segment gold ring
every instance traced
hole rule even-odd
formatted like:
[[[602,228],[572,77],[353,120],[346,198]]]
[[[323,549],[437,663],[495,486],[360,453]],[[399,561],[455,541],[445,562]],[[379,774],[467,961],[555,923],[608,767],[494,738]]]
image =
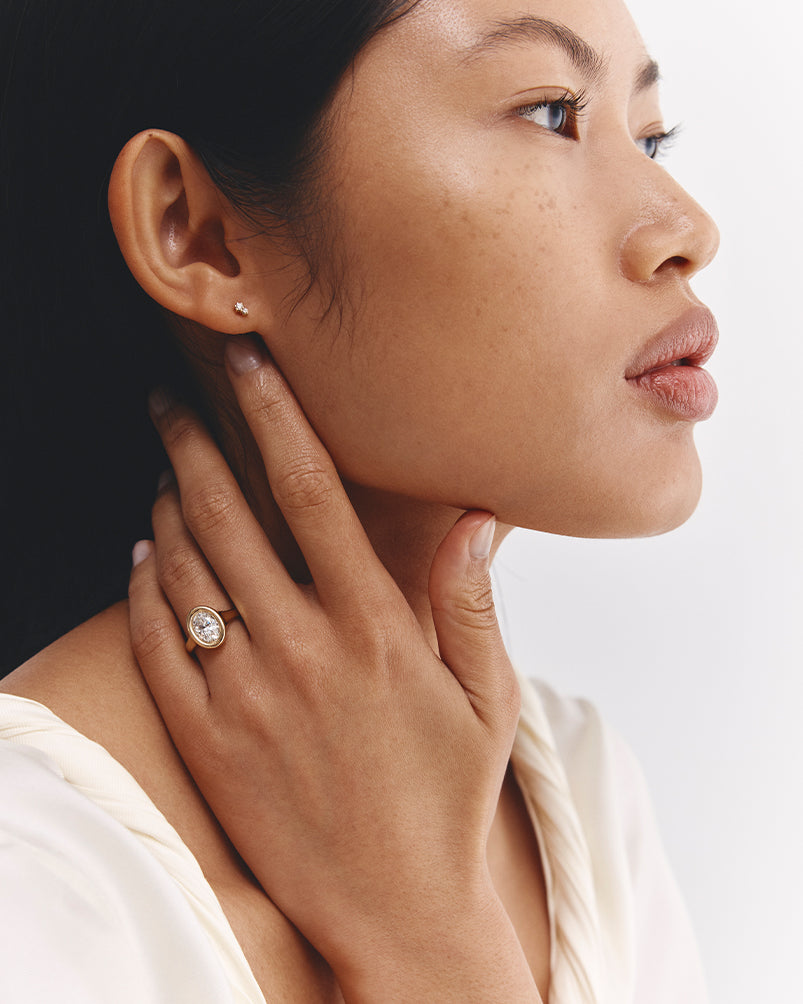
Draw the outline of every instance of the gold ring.
[[[226,634],[226,625],[240,616],[239,612],[234,608],[222,611],[217,611],[208,606],[200,605],[195,607],[188,613],[186,621],[186,631],[189,636],[185,647],[189,654],[198,646],[208,649],[218,648],[223,642]]]

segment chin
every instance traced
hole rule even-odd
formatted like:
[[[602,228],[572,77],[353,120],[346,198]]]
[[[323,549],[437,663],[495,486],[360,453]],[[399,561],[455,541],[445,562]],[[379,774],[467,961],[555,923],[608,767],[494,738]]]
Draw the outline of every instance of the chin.
[[[668,479],[653,489],[653,497],[634,521],[633,529],[623,536],[636,537],[658,536],[675,529],[685,523],[695,511],[700,499],[702,488],[702,470],[698,456],[694,450],[692,462],[679,474],[673,479]]]
[[[642,533],[633,533],[628,536],[657,536],[672,531],[686,522],[696,510],[702,489],[698,488],[695,492],[691,492],[687,498],[680,500],[674,505],[663,510],[652,519]]]
[[[502,522],[534,530],[575,537],[616,539],[658,536],[675,529],[688,520],[698,505],[702,487],[702,472],[696,451],[680,471],[667,466],[651,477],[633,478],[624,485],[606,485],[595,490],[586,486],[575,492],[568,492],[562,500],[551,500],[549,511],[544,512],[544,496],[532,499],[538,508],[509,513],[496,512]]]

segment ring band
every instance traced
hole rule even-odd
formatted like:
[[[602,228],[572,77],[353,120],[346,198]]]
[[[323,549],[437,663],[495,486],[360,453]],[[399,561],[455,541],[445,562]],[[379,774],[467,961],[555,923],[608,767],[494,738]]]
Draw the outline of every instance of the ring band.
[[[189,636],[186,643],[186,650],[189,654],[198,646],[208,649],[218,648],[223,642],[226,634],[226,625],[240,616],[239,612],[233,608],[222,611],[217,611],[210,607],[203,605],[195,606],[188,614],[186,621],[186,631]]]

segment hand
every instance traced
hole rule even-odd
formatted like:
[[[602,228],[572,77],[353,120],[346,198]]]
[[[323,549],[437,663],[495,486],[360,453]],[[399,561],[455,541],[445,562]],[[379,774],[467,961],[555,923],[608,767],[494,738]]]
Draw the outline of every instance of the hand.
[[[515,732],[519,703],[517,684],[499,633],[491,597],[488,564],[493,518],[482,512],[467,512],[444,539],[432,564],[429,591],[441,657],[436,656],[403,596],[374,553],[328,456],[276,368],[250,343],[238,339],[227,353],[230,380],[262,455],[270,486],[312,573],[314,586],[299,586],[289,577],[244,499],[225,461],[192,413],[161,396],[153,414],[179,483],[161,491],[153,509],[155,548],[138,544],[130,590],[131,634],[135,654],[179,752],[217,817],[267,893],[330,962],[343,986],[366,986],[379,958],[430,985],[447,986],[446,964],[468,973],[482,955],[477,939],[489,948],[489,1000],[537,1000],[534,984],[521,971],[521,952],[488,877],[485,848]],[[197,604],[240,611],[220,649],[186,652],[179,619]],[[525,996],[501,989],[512,979],[501,942],[514,957]]]

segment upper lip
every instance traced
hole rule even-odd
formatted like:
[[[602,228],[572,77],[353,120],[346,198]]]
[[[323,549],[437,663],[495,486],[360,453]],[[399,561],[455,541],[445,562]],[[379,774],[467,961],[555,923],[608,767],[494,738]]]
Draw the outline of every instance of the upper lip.
[[[712,356],[718,340],[718,327],[712,312],[703,306],[694,306],[653,336],[640,351],[624,374],[627,379],[634,379],[671,364],[682,362],[687,365],[702,366]]]

